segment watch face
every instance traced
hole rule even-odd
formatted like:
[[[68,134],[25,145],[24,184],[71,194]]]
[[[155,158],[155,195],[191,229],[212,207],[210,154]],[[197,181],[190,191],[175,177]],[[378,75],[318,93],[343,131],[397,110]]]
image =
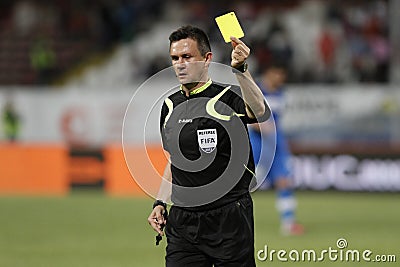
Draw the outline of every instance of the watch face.
[[[240,72],[242,73],[246,72],[248,68],[248,64],[246,62],[244,63],[238,67],[237,67],[231,70],[233,71],[235,70]]]
[[[246,63],[243,64],[243,70],[242,68],[243,71],[241,72],[246,72],[248,68],[248,64]]]
[[[246,62],[242,64],[238,69],[241,73],[243,73],[247,71],[248,65]]]

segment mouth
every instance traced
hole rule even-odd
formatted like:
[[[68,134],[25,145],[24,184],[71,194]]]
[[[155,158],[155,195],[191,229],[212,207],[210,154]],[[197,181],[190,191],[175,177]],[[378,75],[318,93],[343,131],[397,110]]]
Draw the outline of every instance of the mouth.
[[[182,78],[186,78],[187,77],[187,73],[178,73],[178,77],[182,79]]]

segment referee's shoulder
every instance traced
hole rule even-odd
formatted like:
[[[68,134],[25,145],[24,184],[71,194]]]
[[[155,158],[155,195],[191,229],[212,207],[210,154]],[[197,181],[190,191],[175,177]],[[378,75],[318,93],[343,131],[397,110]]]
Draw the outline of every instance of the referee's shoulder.
[[[224,83],[216,82],[213,81],[213,84],[212,84],[214,88],[218,91],[222,91],[229,87],[229,91],[235,92],[238,91],[240,92],[240,87],[238,85],[228,84]]]
[[[170,94],[164,98],[164,103],[166,99],[169,99],[173,101],[183,97],[183,95],[181,91],[180,90],[175,92]]]

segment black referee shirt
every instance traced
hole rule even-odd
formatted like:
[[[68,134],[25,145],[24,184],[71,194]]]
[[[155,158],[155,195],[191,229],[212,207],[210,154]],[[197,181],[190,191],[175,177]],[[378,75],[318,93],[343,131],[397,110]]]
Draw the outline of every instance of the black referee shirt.
[[[245,104],[241,96],[240,87],[216,83],[209,80],[206,84],[190,93],[188,98],[181,89],[164,100],[161,112],[160,125],[163,147],[169,152],[171,161],[172,184],[184,187],[201,187],[217,180],[221,183],[211,190],[206,190],[206,194],[219,194],[214,202],[191,208],[196,210],[215,208],[236,200],[242,195],[248,192],[250,183],[254,175],[255,166],[248,136],[246,124],[264,121],[268,118],[270,113],[267,104],[265,115],[259,120],[249,118],[246,113]],[[176,206],[190,206],[188,199],[193,197],[192,193],[184,192],[173,187],[172,194],[172,200]]]

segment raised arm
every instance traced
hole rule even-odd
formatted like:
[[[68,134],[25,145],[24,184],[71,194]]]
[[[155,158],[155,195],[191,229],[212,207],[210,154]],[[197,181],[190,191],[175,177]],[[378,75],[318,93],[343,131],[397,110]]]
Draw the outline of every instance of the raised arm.
[[[246,111],[247,115],[251,118],[258,118],[262,117],[265,113],[267,108],[264,102],[264,98],[260,88],[258,87],[250,73],[249,70],[245,70],[243,73],[237,72],[236,76],[239,83],[244,101],[246,105]],[[233,48],[231,56],[231,67],[237,69],[244,65],[246,60],[250,54],[250,48],[242,41],[235,37],[231,37],[232,44]]]

